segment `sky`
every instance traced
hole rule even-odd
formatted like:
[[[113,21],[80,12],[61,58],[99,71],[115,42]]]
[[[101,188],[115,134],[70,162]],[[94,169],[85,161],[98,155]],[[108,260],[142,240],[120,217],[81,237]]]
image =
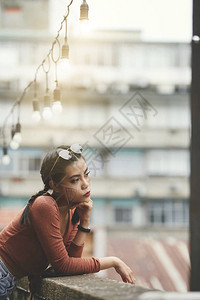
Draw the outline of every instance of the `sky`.
[[[190,41],[192,33],[192,0],[87,0],[89,7],[89,16],[91,27],[95,29],[123,29],[132,30],[137,29],[141,30],[142,35],[142,39],[146,40],[175,41]],[[50,0],[50,28],[53,34],[55,33],[62,18],[66,11],[66,5],[69,4],[70,0]],[[78,22],[79,14],[79,10],[82,0],[74,0],[70,9],[69,22],[73,23]]]

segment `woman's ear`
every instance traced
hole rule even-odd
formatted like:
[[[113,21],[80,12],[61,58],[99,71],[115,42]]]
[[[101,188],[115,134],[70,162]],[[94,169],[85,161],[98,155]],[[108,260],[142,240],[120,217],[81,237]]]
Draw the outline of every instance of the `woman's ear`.
[[[50,188],[54,191],[56,192],[60,192],[60,185],[58,183],[54,183],[53,180],[50,180],[49,183]]]

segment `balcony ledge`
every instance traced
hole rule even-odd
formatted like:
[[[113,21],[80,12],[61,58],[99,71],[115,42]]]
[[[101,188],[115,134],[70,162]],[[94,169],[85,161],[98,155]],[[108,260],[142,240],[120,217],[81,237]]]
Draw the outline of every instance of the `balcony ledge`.
[[[112,300],[110,299],[119,300],[139,300],[139,297],[146,292],[151,291],[148,289],[117,281],[98,277],[94,275],[88,274],[87,275],[65,276],[66,277],[48,278],[42,279],[40,286],[34,296],[34,300],[39,300],[43,299],[54,300],[93,300],[99,299],[106,300]],[[26,277],[19,280],[18,284],[17,289],[13,294],[14,295],[10,298],[15,300],[22,299],[29,299],[28,285],[28,281]]]

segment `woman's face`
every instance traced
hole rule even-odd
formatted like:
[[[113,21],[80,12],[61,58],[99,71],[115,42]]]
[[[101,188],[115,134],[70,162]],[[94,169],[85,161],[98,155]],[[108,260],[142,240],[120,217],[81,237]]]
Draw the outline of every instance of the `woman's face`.
[[[78,203],[82,202],[89,201],[90,197],[90,194],[91,180],[88,168],[83,158],[81,157],[76,161],[72,162],[69,166],[66,167],[66,175],[62,180],[60,184],[60,191],[63,199],[63,195],[64,197],[65,204],[72,206]]]

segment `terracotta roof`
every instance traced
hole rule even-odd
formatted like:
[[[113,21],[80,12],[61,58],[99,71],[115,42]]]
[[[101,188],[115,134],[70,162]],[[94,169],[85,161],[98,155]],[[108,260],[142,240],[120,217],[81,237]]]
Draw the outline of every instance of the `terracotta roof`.
[[[190,267],[188,249],[188,242],[181,240],[177,240],[171,237],[165,240],[149,238],[137,239],[132,239],[118,238],[109,238],[108,242],[107,255],[112,256],[118,256],[127,263],[133,271],[136,278],[136,285],[153,289],[157,289],[167,291],[186,292],[189,288],[189,273]],[[121,280],[120,276],[112,269],[107,270],[107,277],[111,279]]]

